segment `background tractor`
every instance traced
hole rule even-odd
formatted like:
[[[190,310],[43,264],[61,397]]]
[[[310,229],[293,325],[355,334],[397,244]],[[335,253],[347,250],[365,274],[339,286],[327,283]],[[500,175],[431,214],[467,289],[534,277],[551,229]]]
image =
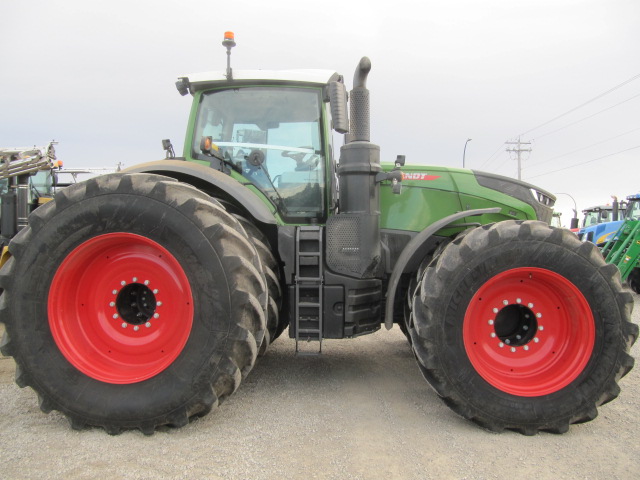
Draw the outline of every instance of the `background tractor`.
[[[612,205],[602,205],[590,207],[582,211],[584,215],[581,228],[576,231],[579,238],[584,241],[589,241],[602,248],[623,223],[627,206],[627,202],[623,200],[620,203],[614,195]]]
[[[1,351],[17,361],[17,384],[36,390],[42,411],[63,411],[74,427],[101,426],[113,434],[134,427],[149,435],[161,425],[184,426],[192,417],[206,414],[235,391],[262,352],[287,329],[300,353],[320,352],[323,339],[353,338],[398,324],[407,337],[422,373],[446,403],[459,414],[490,430],[513,429],[527,435],[542,430],[565,432],[570,424],[595,418],[598,406],[619,395],[617,381],[634,366],[628,351],[639,330],[630,321],[633,296],[622,288],[617,267],[606,264],[594,244],[581,242],[568,230],[548,226],[555,197],[531,184],[487,173],[433,166],[405,165],[403,156],[381,164],[379,147],[370,141],[368,74],[372,63],[364,57],[357,67],[348,97],[342,76],[330,71],[232,71],[228,61],[226,71],[179,77],[178,92],[193,97],[183,156],[176,159],[169,141],[163,141],[168,159],[137,165],[121,173],[100,176],[66,188],[34,212],[9,245],[11,257],[0,272],[0,318],[7,325]],[[346,136],[338,157],[334,151],[332,131]],[[223,43],[229,51],[236,44],[229,33]]]
[[[613,231],[605,245],[603,246],[602,251],[606,261],[615,265],[619,268],[622,280],[627,281],[631,289],[636,293],[640,293],[640,267],[638,266],[640,259],[640,194],[635,194],[627,197],[627,210],[624,219],[617,229]]]
[[[17,148],[0,148],[0,247],[4,248],[16,233],[27,225],[27,217],[36,207],[50,200],[54,190],[55,171],[59,169],[61,162],[57,161],[54,146],[56,142],[51,142],[41,147],[36,146]]]
[[[53,141],[43,146],[0,148],[0,247],[3,253],[0,265],[2,265],[6,254],[6,246],[15,234],[27,225],[27,217],[34,209],[51,200],[56,191],[78,181],[79,176],[96,175],[114,170],[92,168],[82,169],[63,169],[61,160],[57,159],[55,149],[57,142]]]

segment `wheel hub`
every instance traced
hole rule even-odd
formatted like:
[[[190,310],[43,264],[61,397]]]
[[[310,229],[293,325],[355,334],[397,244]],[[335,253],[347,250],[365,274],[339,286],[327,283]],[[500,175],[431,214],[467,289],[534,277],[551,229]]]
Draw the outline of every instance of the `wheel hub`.
[[[499,310],[492,323],[494,330],[491,336],[500,340],[497,347],[502,348],[506,345],[513,348],[527,346],[533,339],[536,343],[540,340],[536,335],[540,329],[539,328],[537,318],[543,317],[539,311],[536,315],[532,309],[535,305],[529,302],[526,306],[521,304],[522,300],[518,298],[515,303],[509,303],[508,299],[503,300],[504,307]]]
[[[494,327],[497,337],[506,344],[518,347],[526,345],[534,338],[537,331],[537,321],[535,315],[532,310],[525,306],[518,304],[510,304],[500,310],[496,317]]]
[[[147,279],[144,283],[129,283],[119,290],[114,304],[118,317],[122,319],[124,328],[128,325],[138,326],[144,324],[150,323],[150,319],[159,318],[159,313],[156,313],[156,308],[162,304],[156,300],[154,292],[147,286],[149,282]],[[155,293],[159,292],[156,288]]]

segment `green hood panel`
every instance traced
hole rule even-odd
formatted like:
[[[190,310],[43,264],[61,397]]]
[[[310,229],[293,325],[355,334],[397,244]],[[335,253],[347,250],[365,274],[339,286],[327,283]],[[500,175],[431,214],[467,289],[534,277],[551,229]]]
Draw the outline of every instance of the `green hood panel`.
[[[539,219],[547,221],[546,214],[551,212],[550,208],[539,202],[531,191],[532,186],[509,178],[467,170],[434,166],[407,165],[402,168],[403,176],[401,195],[393,194],[389,182],[383,182],[381,190],[381,229],[404,230],[418,232],[440,219],[461,211],[494,207],[501,207],[501,213],[466,219],[456,222],[461,224],[470,222],[483,224],[510,219]],[[490,188],[479,183],[479,176],[483,182],[496,188]],[[390,170],[394,166],[385,164],[383,170]],[[504,193],[497,188],[510,192]]]

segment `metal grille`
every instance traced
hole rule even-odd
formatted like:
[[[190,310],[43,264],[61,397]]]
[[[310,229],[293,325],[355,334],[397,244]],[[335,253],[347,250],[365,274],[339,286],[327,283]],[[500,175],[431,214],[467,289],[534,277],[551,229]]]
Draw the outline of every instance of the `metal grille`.
[[[369,225],[370,221],[378,221],[378,216],[341,214],[330,218],[327,223],[326,232],[327,250],[326,257],[327,265],[335,272],[363,278],[374,274],[380,260],[379,255],[372,255],[372,244],[377,242],[371,236]]]
[[[366,89],[353,89],[350,93],[351,98],[350,99],[350,134],[353,140],[360,141],[370,141],[370,114],[369,91]]]

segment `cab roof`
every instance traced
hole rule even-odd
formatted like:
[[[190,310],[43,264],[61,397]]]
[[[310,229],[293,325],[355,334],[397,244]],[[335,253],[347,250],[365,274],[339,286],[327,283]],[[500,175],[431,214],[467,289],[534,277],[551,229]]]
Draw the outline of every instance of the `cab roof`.
[[[263,84],[306,84],[319,86],[323,86],[332,81],[337,80],[340,76],[336,73],[330,70],[304,70],[300,69],[298,70],[234,70],[232,80],[228,80],[225,71],[216,71],[190,74],[179,79],[186,78],[189,83],[190,89],[192,93],[196,91],[217,86],[230,85],[236,84],[241,85],[254,84],[258,85]]]

